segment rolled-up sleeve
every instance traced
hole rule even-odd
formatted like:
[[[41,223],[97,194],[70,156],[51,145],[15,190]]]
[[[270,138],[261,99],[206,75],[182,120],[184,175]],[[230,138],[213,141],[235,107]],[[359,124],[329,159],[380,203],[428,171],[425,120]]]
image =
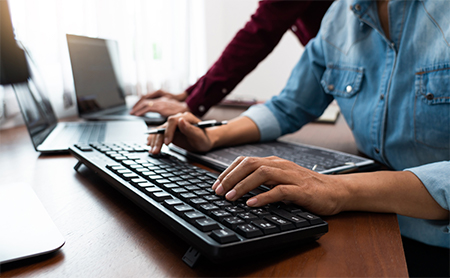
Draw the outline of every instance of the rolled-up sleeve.
[[[438,246],[446,248],[450,248],[450,220],[426,220],[398,215],[399,224],[402,235],[431,245]],[[405,171],[409,171],[413,173],[419,178],[435,201],[444,209],[449,210],[450,198],[450,180],[448,176],[450,172],[450,161],[442,161],[405,169]]]
[[[261,135],[260,141],[269,141],[274,140],[281,135],[281,131],[280,126],[277,119],[269,109],[266,105],[260,104],[251,107],[241,115],[247,117],[251,119],[257,126],[260,132],[260,137]]]
[[[445,161],[441,162],[438,162],[427,164],[421,166],[410,168],[405,169],[405,171],[409,171],[415,174],[419,178],[426,188],[431,195],[440,206],[445,209],[449,211],[450,197],[450,180],[449,176],[450,170],[450,161]]]

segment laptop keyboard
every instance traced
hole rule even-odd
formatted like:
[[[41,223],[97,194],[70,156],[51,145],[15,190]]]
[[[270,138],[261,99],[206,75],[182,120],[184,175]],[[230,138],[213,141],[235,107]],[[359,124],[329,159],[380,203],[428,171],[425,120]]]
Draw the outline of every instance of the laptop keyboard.
[[[95,171],[117,189],[191,245],[194,252],[190,250],[183,259],[191,266],[193,254],[202,254],[213,261],[230,260],[281,247],[287,248],[295,243],[316,240],[328,231],[328,224],[320,218],[297,206],[280,202],[253,209],[245,204],[247,199],[264,191],[262,187],[255,189],[238,200],[231,202],[215,194],[211,188],[218,175],[190,164],[181,158],[166,154],[156,157],[149,156],[147,146],[120,143],[114,144],[98,143],[96,144],[78,144],[69,149],[79,161],[76,168],[83,164]]]
[[[106,123],[102,122],[87,122],[85,123],[67,123],[65,127],[66,131],[63,133],[70,137],[71,142],[78,142],[82,143],[97,142],[103,142],[105,138],[106,132]]]

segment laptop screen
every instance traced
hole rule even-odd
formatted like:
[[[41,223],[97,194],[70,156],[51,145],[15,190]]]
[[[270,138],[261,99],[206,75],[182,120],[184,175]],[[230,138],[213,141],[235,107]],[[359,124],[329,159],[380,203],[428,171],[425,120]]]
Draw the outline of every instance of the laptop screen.
[[[115,41],[72,35],[67,35],[68,44],[76,94],[79,114],[84,115],[125,104],[125,97],[122,89],[120,76],[118,73],[118,47]]]
[[[57,124],[57,119],[50,102],[41,84],[39,83],[40,79],[36,77],[37,73],[36,68],[33,67],[32,63],[28,62],[31,75],[27,82],[18,83],[13,85],[14,91],[23,116],[24,121],[29,131],[29,133],[35,148],[41,144],[46,138],[50,132],[54,129]]]

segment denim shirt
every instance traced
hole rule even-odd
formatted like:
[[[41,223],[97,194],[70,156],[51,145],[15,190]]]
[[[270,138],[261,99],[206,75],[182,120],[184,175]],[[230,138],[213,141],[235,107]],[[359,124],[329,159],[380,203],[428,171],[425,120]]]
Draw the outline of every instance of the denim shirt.
[[[450,0],[431,0],[415,1],[391,0],[388,4],[390,40],[386,37],[379,21],[376,2],[364,0],[341,0],[333,3],[324,18],[318,36],[309,43],[281,93],[264,104],[252,107],[242,115],[252,119],[258,125],[262,141],[272,140],[284,134],[295,132],[307,123],[319,117],[330,102],[335,99],[340,106],[341,112],[353,132],[358,149],[370,157],[395,170],[407,170],[413,172],[423,183],[431,195],[444,209],[449,210],[450,196],[450,18]],[[432,221],[399,216],[400,229],[403,235],[428,244],[450,248],[449,221]]]

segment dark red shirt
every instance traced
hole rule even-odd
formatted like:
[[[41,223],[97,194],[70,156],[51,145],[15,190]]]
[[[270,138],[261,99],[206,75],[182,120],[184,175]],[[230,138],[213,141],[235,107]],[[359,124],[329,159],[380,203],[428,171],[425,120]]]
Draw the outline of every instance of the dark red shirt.
[[[325,1],[321,0],[313,1],[308,0],[292,1],[267,1],[259,1],[259,7],[244,27],[235,36],[225,49],[220,57],[213,65],[204,76],[186,90],[188,95],[186,102],[192,112],[199,116],[203,115],[214,105],[218,103],[237,86],[240,81],[249,73],[273,50],[287,30],[293,31],[303,45],[307,44],[318,32],[322,18],[333,1]]]

